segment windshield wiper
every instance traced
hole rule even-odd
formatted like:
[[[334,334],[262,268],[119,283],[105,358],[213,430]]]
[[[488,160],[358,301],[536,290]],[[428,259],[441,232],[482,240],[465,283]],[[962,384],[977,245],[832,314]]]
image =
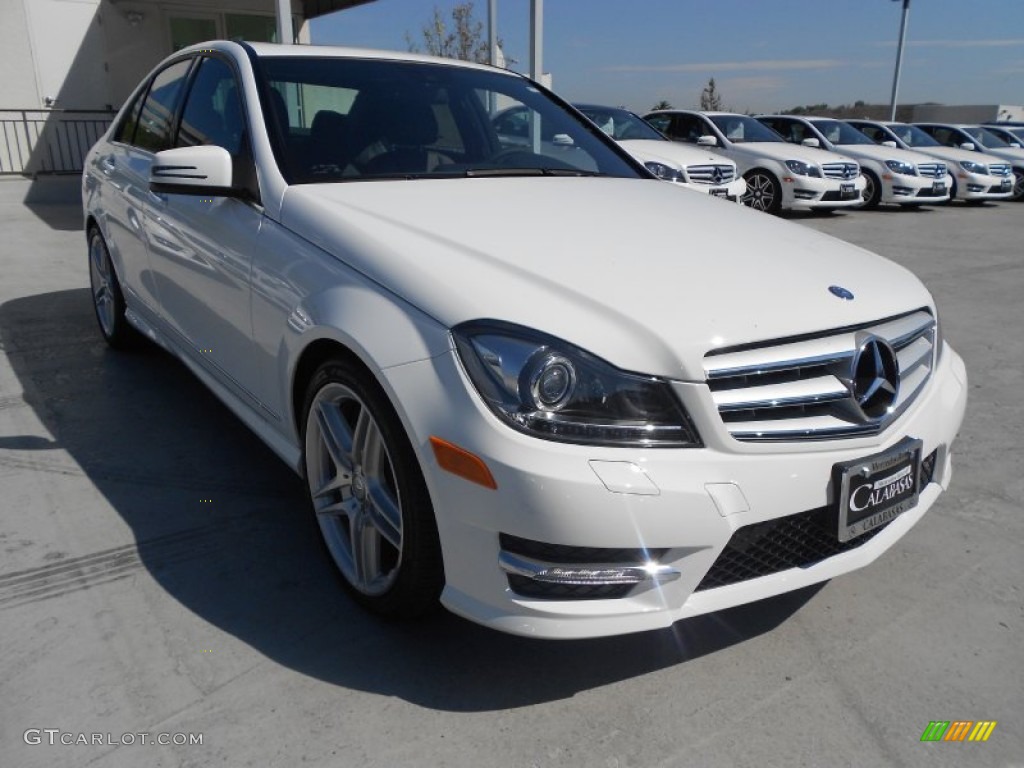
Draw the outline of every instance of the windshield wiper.
[[[600,176],[607,175],[599,172],[576,169],[563,169],[529,167],[525,168],[481,168],[469,169],[464,172],[465,177],[493,177],[516,176]]]

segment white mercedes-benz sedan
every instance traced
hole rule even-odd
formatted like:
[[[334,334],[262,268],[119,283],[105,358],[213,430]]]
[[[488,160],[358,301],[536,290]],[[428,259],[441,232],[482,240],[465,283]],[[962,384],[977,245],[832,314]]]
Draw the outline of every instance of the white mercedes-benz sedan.
[[[836,119],[810,116],[778,115],[760,115],[756,118],[781,135],[787,142],[820,148],[844,154],[859,161],[866,184],[863,195],[865,209],[875,208],[881,203],[901,205],[914,205],[949,202],[953,180],[945,164],[923,154],[899,148],[876,144],[864,134],[852,126]]]
[[[846,120],[845,122],[863,133],[878,145],[911,150],[927,155],[946,164],[950,172],[952,183],[950,198],[972,203],[1011,198],[1013,192],[1013,177],[1011,164],[992,155],[980,154],[974,149],[969,150],[953,146],[945,146],[915,125],[888,121]]]
[[[641,118],[626,109],[588,104],[573,104],[575,108],[596,124],[650,171],[663,180],[682,185],[694,190],[740,203],[747,190],[745,180],[739,175],[736,164],[729,159],[703,149],[672,141],[658,132]]]
[[[934,300],[917,278],[892,262],[818,233],[658,181],[604,133],[538,84],[512,72],[417,55],[347,49],[213,42],[175,52],[142,82],[85,162],[83,194],[92,293],[101,333],[113,347],[144,336],[173,353],[308,483],[310,513],[354,600],[380,615],[413,616],[438,605],[498,630],[553,639],[637,632],[810,585],[869,564],[909,531],[951,482],[951,446],[964,415],[967,383],[963,361],[943,339]],[[492,115],[517,104],[530,110],[528,145],[502,145]]]
[[[665,110],[648,113],[644,118],[659,131],[673,140],[707,147],[735,161],[747,184],[747,192],[742,201],[756,210],[777,213],[784,209],[828,211],[843,207],[854,207],[863,205],[862,195],[866,184],[857,161],[849,157],[819,148],[789,144],[775,131],[750,116],[732,113],[679,110]]]

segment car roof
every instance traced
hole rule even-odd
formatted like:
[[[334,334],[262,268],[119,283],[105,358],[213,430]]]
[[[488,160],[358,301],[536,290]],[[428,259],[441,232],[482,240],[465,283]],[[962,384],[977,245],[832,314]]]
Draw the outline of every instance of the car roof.
[[[633,114],[632,110],[630,110],[624,107],[603,105],[589,103],[571,102],[571,105],[578,110],[584,110],[588,109],[626,112]]]
[[[287,57],[334,58],[353,58],[437,64],[455,67],[505,73],[511,76],[523,77],[513,71],[473,62],[400,51],[340,46],[306,45],[302,44],[290,45],[245,42],[244,46],[252,50],[260,58]],[[195,44],[176,53],[194,53],[212,49],[228,52],[237,52],[242,43],[234,41],[216,40]]]
[[[696,114],[710,117],[717,116],[747,116],[740,113],[723,112],[715,111],[704,111],[692,109],[687,109],[671,108],[673,109],[651,110],[645,113],[649,115],[658,114]]]
[[[823,120],[831,120],[839,122],[843,122],[839,118],[827,117],[828,116],[806,115],[767,114],[756,115],[757,118],[765,117],[793,119],[806,121]]]

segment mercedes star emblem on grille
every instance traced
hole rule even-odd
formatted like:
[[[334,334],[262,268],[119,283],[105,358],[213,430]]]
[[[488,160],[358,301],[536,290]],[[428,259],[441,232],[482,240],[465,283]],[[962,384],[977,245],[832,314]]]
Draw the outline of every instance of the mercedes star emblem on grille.
[[[866,421],[878,421],[887,414],[897,399],[899,388],[899,365],[895,350],[886,340],[874,335],[867,335],[860,344],[853,360],[849,386],[854,402]]]

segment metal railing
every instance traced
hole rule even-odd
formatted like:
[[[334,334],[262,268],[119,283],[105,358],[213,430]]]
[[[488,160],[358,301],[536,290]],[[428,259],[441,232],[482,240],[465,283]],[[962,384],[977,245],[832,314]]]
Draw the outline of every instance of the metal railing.
[[[116,113],[108,110],[18,109],[0,109],[0,175],[16,175],[69,174],[82,172],[85,155],[107,129]]]

